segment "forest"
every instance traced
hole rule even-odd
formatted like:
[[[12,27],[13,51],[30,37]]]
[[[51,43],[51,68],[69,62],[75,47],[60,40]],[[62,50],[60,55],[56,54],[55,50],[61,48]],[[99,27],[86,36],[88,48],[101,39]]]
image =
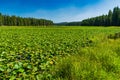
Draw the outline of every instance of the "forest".
[[[46,26],[53,25],[53,21],[44,19],[28,18],[15,16],[3,15],[0,13],[0,26]]]
[[[60,25],[71,26],[120,26],[120,8],[119,7],[115,7],[112,12],[112,10],[109,10],[108,14],[104,15],[106,14],[99,16],[90,18],[82,20],[83,21],[73,22],[65,22],[56,24],[56,25]]]

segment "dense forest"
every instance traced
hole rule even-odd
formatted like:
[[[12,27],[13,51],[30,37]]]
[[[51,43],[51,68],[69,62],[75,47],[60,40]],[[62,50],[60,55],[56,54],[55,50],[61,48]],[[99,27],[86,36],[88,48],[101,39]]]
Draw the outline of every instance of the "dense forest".
[[[120,8],[119,7],[115,7],[112,12],[112,10],[109,10],[108,14],[104,15],[91,18],[86,19],[78,22],[65,22],[56,24],[56,25],[60,25],[71,26],[120,26]]]
[[[44,26],[53,25],[53,21],[44,19],[28,18],[25,18],[16,16],[2,15],[0,12],[0,26]]]

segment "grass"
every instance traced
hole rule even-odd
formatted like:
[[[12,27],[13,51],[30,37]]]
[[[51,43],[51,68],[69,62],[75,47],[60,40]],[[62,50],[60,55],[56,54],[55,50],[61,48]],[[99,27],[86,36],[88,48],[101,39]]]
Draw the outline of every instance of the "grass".
[[[5,26],[7,27],[0,27],[0,58],[0,79],[10,79],[12,80],[17,79],[48,80],[119,80],[120,78],[120,48],[119,43],[120,45],[120,40],[118,36],[114,40],[115,35],[114,34],[119,32],[120,28],[118,27],[75,27],[77,26],[68,27],[64,26],[60,27],[29,27],[9,27]],[[107,36],[111,36],[109,35],[112,34],[112,38]]]
[[[94,47],[90,47],[82,48],[78,54],[77,55],[73,55],[62,58],[64,59],[58,60],[58,64],[54,67],[55,69],[55,74],[54,72],[56,80],[119,80],[120,78],[120,65],[119,60],[120,62],[120,55],[119,57],[120,53],[120,46],[117,44],[120,44],[120,39],[116,40],[107,40],[98,44]]]

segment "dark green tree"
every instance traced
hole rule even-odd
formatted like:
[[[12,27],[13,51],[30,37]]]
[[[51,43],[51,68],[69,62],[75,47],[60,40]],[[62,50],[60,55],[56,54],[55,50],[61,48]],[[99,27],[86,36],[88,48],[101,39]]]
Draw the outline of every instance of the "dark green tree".
[[[119,17],[120,13],[119,15],[120,11],[119,7],[115,7],[113,10],[112,21],[112,25],[115,26],[119,26]]]
[[[109,10],[108,15],[108,26],[111,26],[112,24],[112,12],[113,11]]]
[[[13,26],[41,26],[45,25],[46,26],[53,25],[53,21],[44,19],[28,18],[25,18],[21,17],[17,16],[19,17],[15,16],[4,15],[0,14],[0,25]]]
[[[2,24],[2,14],[0,12],[0,27]]]

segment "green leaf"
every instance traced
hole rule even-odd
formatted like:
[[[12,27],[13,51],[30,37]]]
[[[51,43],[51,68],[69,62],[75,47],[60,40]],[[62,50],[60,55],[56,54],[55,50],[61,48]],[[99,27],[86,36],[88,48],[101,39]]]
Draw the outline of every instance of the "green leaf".
[[[15,64],[13,68],[15,69],[19,69],[20,66],[17,64]]]
[[[37,76],[36,74],[36,79],[39,80],[40,80],[44,77],[43,76],[42,74],[38,74]]]
[[[26,67],[29,69],[33,68],[32,67],[30,64]]]
[[[22,72],[24,72],[24,70],[25,69],[21,68],[17,71]]]
[[[0,67],[0,71],[4,71],[4,68]]]
[[[33,67],[33,71],[37,71],[39,69],[37,67]]]
[[[6,59],[0,59],[0,62],[4,61]]]
[[[15,76],[11,76],[10,79],[11,80],[15,80],[17,78]]]
[[[14,74],[17,74],[17,72],[15,71],[11,72]]]

